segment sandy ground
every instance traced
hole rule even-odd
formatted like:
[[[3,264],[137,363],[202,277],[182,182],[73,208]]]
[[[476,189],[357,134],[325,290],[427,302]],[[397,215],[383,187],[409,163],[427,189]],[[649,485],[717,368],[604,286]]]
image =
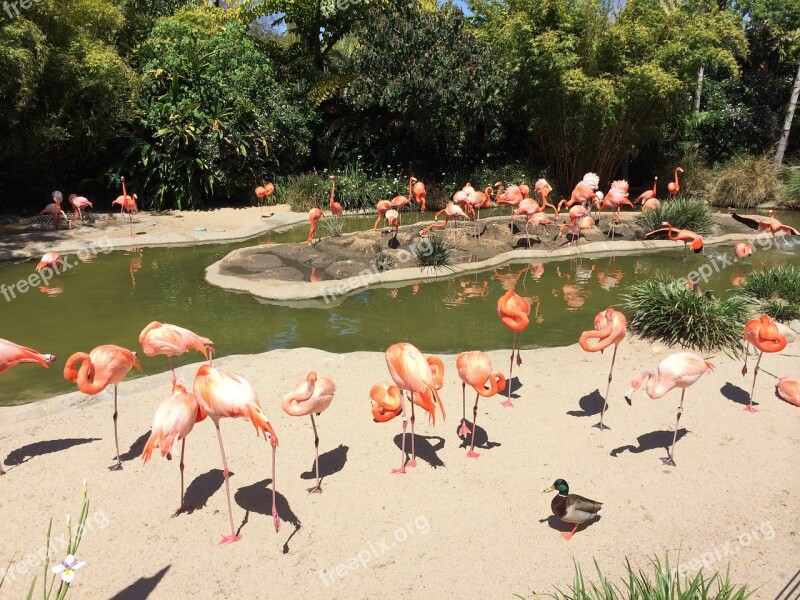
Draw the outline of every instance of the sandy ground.
[[[753,375],[741,376],[741,363],[721,354],[712,358],[718,367],[688,390],[674,468],[660,463],[671,441],[679,392],[654,401],[639,391],[630,408],[622,398],[629,378],[670,352],[630,338],[620,345],[604,433],[594,428],[611,356],[585,353],[577,346],[523,351],[524,364],[515,370],[515,408],[502,408],[499,397],[480,400],[478,416],[478,460],[470,460],[457,434],[461,389],[453,356],[447,356],[443,397],[448,417],[432,426],[424,417],[417,420],[418,466],[404,475],[389,474],[399,464],[400,421],[376,425],[370,416],[368,392],[372,383],[389,379],[382,353],[329,354],[307,348],[222,358],[216,364],[241,374],[253,383],[278,434],[278,508],[283,520],[279,534],[272,528],[269,447],[244,420],[221,424],[230,466],[234,521],[243,538],[232,546],[217,545],[228,524],[220,457],[212,422],[200,422],[186,442],[187,500],[196,510],[173,517],[180,496],[178,463],[157,457],[146,466],[138,459],[156,406],[170,389],[167,372],[120,385],[120,436],[125,470],[109,472],[114,454],[111,395],[105,393],[89,400],[77,392],[32,405],[2,409],[0,448],[9,473],[0,478],[0,558],[16,557],[0,598],[19,598],[40,569],[38,556],[49,519],[53,518],[55,556],[64,556],[59,542],[66,513],[78,513],[82,479],[88,482],[91,503],[89,525],[77,557],[88,565],[77,573],[70,598],[343,598],[512,598],[515,593],[527,598],[571,584],[574,558],[591,576],[595,557],[609,576],[621,576],[626,555],[634,566],[648,569],[648,557],[669,552],[674,564],[724,570],[729,561],[733,581],[762,587],[754,597],[773,599],[800,567],[799,470],[800,410],[775,398],[773,377],[761,372],[756,387],[757,415],[743,412]],[[280,400],[310,368],[333,378],[339,388],[331,408],[318,419],[324,494],[310,495],[314,450],[310,419],[288,417],[280,408]],[[567,541],[558,536],[565,527],[549,515],[552,494],[541,494],[558,477],[568,480],[573,491],[604,503],[603,516]],[[782,354],[765,356],[761,365],[775,375],[796,376],[800,342],[793,342]],[[508,351],[490,352],[496,368],[508,369]],[[180,367],[178,376],[191,383],[197,365]]]

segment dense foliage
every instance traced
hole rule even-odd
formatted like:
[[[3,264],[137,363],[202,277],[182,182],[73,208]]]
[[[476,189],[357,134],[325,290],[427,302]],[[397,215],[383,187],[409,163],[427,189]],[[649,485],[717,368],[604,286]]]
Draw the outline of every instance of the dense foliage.
[[[640,213],[637,217],[637,226],[646,231],[652,231],[660,228],[664,222],[668,222],[674,227],[680,229],[687,229],[702,234],[713,232],[714,222],[711,210],[706,202],[700,200],[685,198],[662,201],[656,209]]]
[[[758,302],[760,311],[766,313],[774,319],[787,322],[800,317],[800,269],[791,265],[769,268],[749,273],[739,290],[740,294]]]

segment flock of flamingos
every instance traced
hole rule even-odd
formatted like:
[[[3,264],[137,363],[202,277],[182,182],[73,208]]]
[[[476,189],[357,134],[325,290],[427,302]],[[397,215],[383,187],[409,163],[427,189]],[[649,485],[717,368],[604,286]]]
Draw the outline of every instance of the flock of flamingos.
[[[213,341],[182,327],[153,321],[143,329],[138,339],[146,356],[166,355],[172,374],[171,393],[155,410],[151,434],[141,454],[146,463],[155,450],[168,457],[181,442],[181,506],[184,510],[184,442],[196,424],[209,417],[216,429],[222,461],[231,533],[222,537],[221,544],[237,541],[242,536],[235,534],[228,478],[229,474],[220,426],[221,418],[247,418],[272,447],[272,515],[276,532],[281,527],[275,499],[275,461],[278,438],[262,408],[254,387],[240,375],[213,366]],[[426,356],[411,343],[397,343],[386,349],[385,360],[392,383],[379,382],[369,390],[372,416],[377,423],[402,418],[401,464],[391,472],[401,474],[416,464],[415,439],[415,406],[425,412],[433,424],[438,411],[444,419],[445,409],[439,394],[444,382],[445,364],[438,356]],[[494,368],[488,355],[481,351],[462,352],[456,359],[456,368],[462,383],[462,417],[458,435],[465,440],[471,434],[467,458],[478,459],[475,449],[475,428],[479,399],[507,392],[503,406],[512,407],[510,383],[515,365],[521,367],[520,338],[529,323],[530,303],[511,288],[497,300],[497,313],[502,323],[513,332],[508,377]],[[110,343],[68,357],[63,374],[84,394],[96,395],[110,385],[114,387],[114,432],[117,457],[113,470],[121,469],[117,423],[117,388],[132,368],[141,369],[136,352]],[[630,380],[625,398],[628,404],[643,385],[649,397],[657,399],[674,389],[681,389],[672,445],[663,463],[675,467],[674,452],[686,389],[715,366],[693,352],[680,351],[664,357],[654,369],[645,369]],[[540,205],[528,197],[524,186],[511,186],[501,194],[499,184],[497,204],[516,206],[515,215],[535,203],[543,211],[546,205],[556,210],[566,203],[573,228],[589,215],[578,216],[577,207],[588,211],[587,200],[602,208],[620,208],[615,198],[622,197],[621,205],[627,203],[627,187],[616,182],[605,198],[597,189],[597,177],[588,175],[558,207],[548,203],[549,184],[539,179],[534,190],[544,202]],[[282,409],[291,416],[309,416],[314,432],[316,483],[308,492],[322,493],[319,471],[319,440],[315,419],[330,406],[337,389],[333,381],[312,372],[282,399]],[[590,353],[614,346],[600,421],[595,426],[601,430],[609,428],[603,423],[618,345],[626,336],[627,319],[622,312],[609,308],[595,315],[594,328],[579,335],[579,347]],[[756,412],[752,397],[762,355],[782,351],[788,343],[777,324],[764,315],[745,324],[743,335],[746,346],[743,376],[747,371],[747,356],[750,344],[759,351],[747,411]],[[553,513],[575,528],[561,536],[570,539],[579,525],[599,514],[601,504],[569,492],[568,484],[559,478],[548,491],[558,491],[551,504]],[[0,373],[20,363],[37,363],[46,367],[57,358],[0,338]],[[425,210],[425,185],[411,177],[408,197],[400,196],[378,204],[378,223],[382,217],[396,228],[400,210],[413,194],[421,209]],[[191,391],[177,383],[171,358],[194,349],[209,361],[198,369]],[[459,190],[445,211],[446,221],[459,211],[478,211],[489,201],[490,187],[484,192]],[[760,231],[798,235],[797,231],[779,224],[771,217],[740,217],[741,221]],[[777,382],[776,395],[800,408],[800,379],[783,377]],[[466,386],[476,392],[471,425],[466,417]],[[36,267],[55,266],[59,258],[46,255]],[[314,225],[323,211],[314,207],[310,212],[312,241]],[[645,205],[655,199],[655,187],[638,198]],[[407,423],[411,424],[411,455],[406,454]],[[271,183],[256,190],[261,196],[271,194],[275,187]],[[333,215],[342,209],[334,202],[335,176],[330,200]],[[748,244],[737,244],[736,254],[753,252]],[[678,169],[668,191],[673,194],[678,192]],[[667,223],[663,229],[671,236],[672,230]],[[696,241],[673,238],[691,245]]]

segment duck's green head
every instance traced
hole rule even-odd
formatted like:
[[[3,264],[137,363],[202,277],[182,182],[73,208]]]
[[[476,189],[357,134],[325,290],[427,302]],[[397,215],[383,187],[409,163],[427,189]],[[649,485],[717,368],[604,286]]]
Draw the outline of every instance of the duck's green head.
[[[564,495],[568,494],[569,488],[568,484],[565,480],[561,479],[557,479],[552,486],[544,490],[543,493],[558,491],[560,495]]]

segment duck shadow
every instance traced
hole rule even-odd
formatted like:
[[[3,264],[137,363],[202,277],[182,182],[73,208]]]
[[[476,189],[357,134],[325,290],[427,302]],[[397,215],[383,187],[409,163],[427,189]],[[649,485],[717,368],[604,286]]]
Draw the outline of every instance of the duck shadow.
[[[130,447],[128,451],[121,454],[119,459],[123,462],[130,461],[139,457],[144,449],[146,443],[150,436],[151,431],[149,430],[141,435]]]
[[[437,436],[422,436],[417,433],[414,437],[416,453],[416,458],[421,459],[426,462],[434,468],[442,467],[446,464],[437,456],[437,451],[442,450],[445,444],[444,438]],[[402,439],[403,433],[394,436],[394,442],[398,449],[402,449]],[[409,457],[411,456],[411,441],[409,432],[409,438],[406,442],[406,452]],[[435,445],[431,443],[431,440],[436,440]]]
[[[270,486],[273,480],[269,478],[248,486],[240,488],[234,493],[234,499],[237,505],[246,511],[242,522],[236,532],[238,536],[249,520],[250,511],[272,518],[272,490]],[[289,542],[302,526],[298,517],[292,510],[284,496],[276,490],[276,506],[280,520],[291,525],[295,528],[284,543],[283,550],[284,555],[289,552]]]
[[[579,405],[582,410],[581,411],[573,410],[567,411],[566,415],[577,417],[591,417],[600,414],[603,408],[604,400],[598,388],[595,390],[579,399]]]
[[[320,478],[323,479],[327,476],[340,472],[344,467],[347,461],[347,455],[349,447],[341,444],[336,448],[319,455],[319,470]],[[310,469],[300,475],[301,479],[308,480],[316,479],[316,473],[315,464],[312,462]]]
[[[224,478],[223,471],[219,469],[212,469],[196,477],[190,484],[185,491],[184,502],[187,508],[184,513],[189,514],[206,507],[208,500],[221,488],[224,483]],[[229,477],[235,474],[229,471]],[[172,516],[178,516],[179,512]]]
[[[498,393],[499,396],[502,396],[507,399],[509,394],[509,387],[511,392],[511,398],[516,399],[522,396],[516,392],[521,389],[522,385],[518,377],[515,376],[511,379],[506,379],[506,386],[500,391]]]
[[[637,437],[638,446],[628,445],[623,446],[613,449],[610,453],[611,457],[616,457],[620,454],[626,451],[636,454],[656,449],[658,448],[663,449],[668,453],[672,443],[674,434],[672,430],[658,430],[641,435]],[[684,427],[677,430],[676,444],[686,435],[687,431]]]
[[[574,525],[563,521],[554,515],[550,515],[548,518],[538,520],[541,524],[546,522],[551,529],[564,533],[572,531]],[[579,525],[576,534],[590,527],[602,518],[602,515],[597,515],[589,521]]]
[[[727,382],[721,387],[720,391],[723,396],[732,402],[746,406],[750,404],[750,394],[745,390],[728,382]],[[753,402],[754,407],[758,405],[758,402]]]
[[[145,600],[155,589],[167,572],[171,567],[171,565],[167,565],[151,577],[142,577],[110,598],[110,600]]]
[[[488,434],[485,429],[472,423],[467,420],[466,422],[471,431],[474,429],[475,437],[475,447],[483,449],[491,449],[495,447],[501,446],[501,444],[497,442],[491,442],[488,438]],[[468,449],[471,445],[472,437],[472,433],[468,433],[465,438],[458,437],[461,443],[459,447],[460,448]],[[462,422],[459,421],[456,431],[456,435],[458,435],[458,428],[459,430]]]
[[[4,462],[7,465],[13,467],[20,465],[35,457],[62,451],[75,446],[89,443],[100,440],[102,438],[68,438],[61,439],[35,442],[21,447],[10,452],[7,456]]]

